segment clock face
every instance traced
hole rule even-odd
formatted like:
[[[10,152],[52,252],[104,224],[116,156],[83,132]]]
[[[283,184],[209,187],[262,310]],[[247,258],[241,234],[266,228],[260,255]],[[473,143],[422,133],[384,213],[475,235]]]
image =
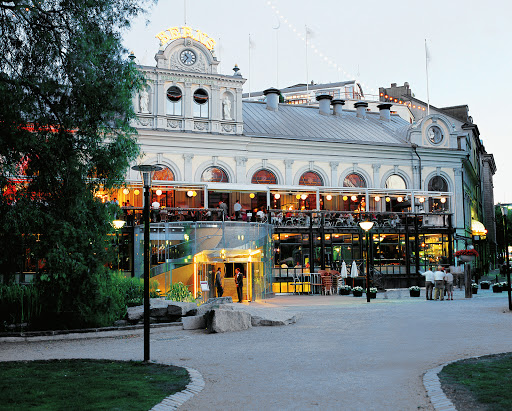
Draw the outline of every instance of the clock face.
[[[431,142],[435,144],[438,144],[442,142],[443,138],[443,134],[441,129],[437,126],[431,126],[428,131],[428,137]]]
[[[183,51],[182,51],[180,55],[180,60],[183,64],[188,66],[193,65],[196,61],[196,54],[191,50],[187,49]]]

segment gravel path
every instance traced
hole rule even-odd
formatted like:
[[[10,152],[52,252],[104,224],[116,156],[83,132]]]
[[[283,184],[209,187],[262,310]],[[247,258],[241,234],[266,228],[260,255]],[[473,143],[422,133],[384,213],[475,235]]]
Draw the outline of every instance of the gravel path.
[[[433,410],[421,380],[425,371],[452,360],[480,355],[512,351],[512,315],[508,312],[506,295],[480,290],[475,298],[464,300],[462,291],[456,291],[456,301],[426,301],[422,298],[409,298],[406,291],[389,291],[367,305],[365,299],[348,296],[282,296],[252,305],[285,310],[301,315],[297,324],[281,327],[257,327],[243,332],[207,335],[200,331],[186,331],[167,328],[152,330],[151,359],[159,362],[191,367],[201,372],[206,384],[205,388],[180,408],[184,410],[297,410],[320,409],[365,410]],[[109,338],[0,343],[0,361],[59,358],[81,358],[142,359],[143,349],[142,332],[136,331],[130,334]]]

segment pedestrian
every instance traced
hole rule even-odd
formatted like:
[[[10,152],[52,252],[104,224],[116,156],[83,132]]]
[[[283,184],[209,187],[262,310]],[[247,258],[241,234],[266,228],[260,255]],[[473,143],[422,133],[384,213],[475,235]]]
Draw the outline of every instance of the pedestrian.
[[[432,296],[434,285],[434,273],[432,270],[432,266],[430,266],[428,270],[425,272],[421,274],[421,275],[425,277],[426,298],[426,300],[433,300]]]
[[[434,295],[434,299],[436,300],[441,299],[439,300],[444,300],[444,288],[445,274],[442,267],[438,266],[436,271],[434,273],[435,288]]]
[[[237,200],[235,204],[234,203],[234,208],[235,220],[238,221],[240,217],[240,212],[242,208],[241,203],[240,205],[240,200]]]
[[[215,283],[217,291],[217,297],[222,297],[223,295],[222,279],[221,275],[221,271],[220,266],[217,270],[215,277]]]
[[[243,275],[238,267],[235,270],[235,282],[237,289],[238,303],[242,303],[243,285]]]
[[[453,275],[452,273],[448,271],[449,272],[445,273],[445,289],[447,293],[447,300],[453,300]]]
[[[225,220],[226,217],[228,217],[228,207],[226,203],[225,203],[221,200],[219,203],[219,207],[221,210],[219,216],[222,220],[223,215]]]

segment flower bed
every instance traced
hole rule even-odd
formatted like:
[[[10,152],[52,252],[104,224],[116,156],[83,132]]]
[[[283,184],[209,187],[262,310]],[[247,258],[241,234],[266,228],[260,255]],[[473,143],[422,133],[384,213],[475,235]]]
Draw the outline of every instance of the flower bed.
[[[363,293],[363,288],[361,287],[357,286],[353,288],[352,291],[354,297],[361,297]]]
[[[420,287],[418,286],[411,286],[410,288],[409,286],[410,296],[411,297],[420,297]]]
[[[490,282],[488,281],[481,281],[480,284],[481,289],[490,289]]]

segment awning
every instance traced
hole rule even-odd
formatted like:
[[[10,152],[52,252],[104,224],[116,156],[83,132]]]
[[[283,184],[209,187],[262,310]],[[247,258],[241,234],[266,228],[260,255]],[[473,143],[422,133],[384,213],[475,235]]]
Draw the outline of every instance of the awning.
[[[485,236],[487,233],[487,231],[485,227],[482,223],[477,220],[472,219],[471,225],[472,235],[474,236],[478,235],[481,236]]]

